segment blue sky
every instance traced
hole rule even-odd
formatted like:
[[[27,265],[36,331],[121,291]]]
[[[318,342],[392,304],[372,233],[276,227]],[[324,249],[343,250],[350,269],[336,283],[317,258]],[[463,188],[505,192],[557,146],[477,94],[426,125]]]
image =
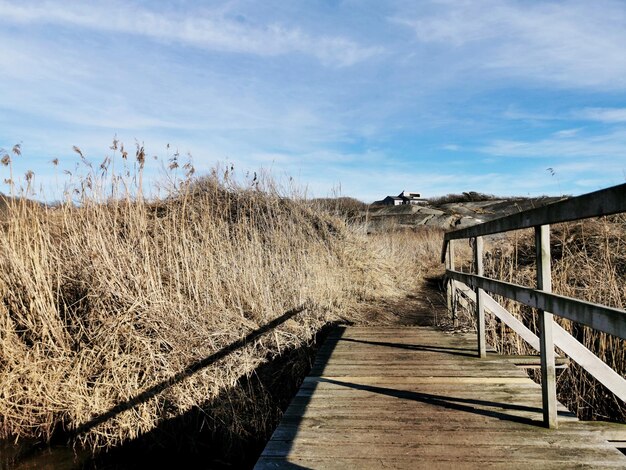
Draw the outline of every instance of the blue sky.
[[[61,169],[72,169],[78,159],[71,146],[77,145],[94,163],[103,160],[115,135],[129,147],[142,141],[149,155],[168,156],[167,146],[190,154],[199,173],[206,173],[218,162],[231,162],[242,173],[262,168],[282,179],[291,175],[312,196],[347,195],[370,201],[407,189],[429,196],[472,190],[503,195],[580,194],[626,181],[626,2],[616,1],[347,1],[112,1],[108,2],[0,1],[0,147],[7,149],[22,142],[23,157],[15,157],[16,173],[34,170],[38,183],[51,186],[56,171],[49,161],[59,157]]]

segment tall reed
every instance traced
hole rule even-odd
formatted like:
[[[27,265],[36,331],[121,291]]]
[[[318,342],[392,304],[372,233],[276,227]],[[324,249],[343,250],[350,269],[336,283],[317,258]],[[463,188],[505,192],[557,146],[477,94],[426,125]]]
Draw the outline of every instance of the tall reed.
[[[395,281],[399,266],[389,259],[389,247],[376,251],[368,238],[297,198],[285,197],[272,182],[255,176],[236,184],[231,168],[216,168],[210,176],[194,180],[191,164],[180,165],[186,177],[171,176],[179,170],[177,153],[170,157],[166,196],[156,199],[143,189],[145,151],[138,145],[133,163],[122,145],[114,141],[114,156],[95,169],[77,147],[76,151],[88,170],[83,176],[70,175],[65,201],[53,206],[30,202],[25,198],[7,198],[0,233],[0,437],[49,439],[54,433],[85,429],[74,441],[95,448],[109,448],[148,431],[164,421],[211,400],[268,359],[307,342],[325,324],[342,318],[359,319],[358,303],[378,297],[398,295],[401,290]],[[91,427],[84,425],[241,338],[300,305],[305,310],[217,362]],[[31,186],[19,193],[30,196]]]

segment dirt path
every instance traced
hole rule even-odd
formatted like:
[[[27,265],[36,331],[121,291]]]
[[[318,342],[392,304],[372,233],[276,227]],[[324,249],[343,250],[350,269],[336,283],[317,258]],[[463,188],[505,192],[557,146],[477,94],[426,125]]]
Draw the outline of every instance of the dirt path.
[[[404,297],[396,299],[384,299],[370,303],[363,307],[364,320],[358,324],[368,325],[409,326],[434,326],[445,322],[448,316],[446,305],[445,293],[442,287],[442,279],[440,275],[434,273],[417,281],[418,285],[413,293],[407,293]]]

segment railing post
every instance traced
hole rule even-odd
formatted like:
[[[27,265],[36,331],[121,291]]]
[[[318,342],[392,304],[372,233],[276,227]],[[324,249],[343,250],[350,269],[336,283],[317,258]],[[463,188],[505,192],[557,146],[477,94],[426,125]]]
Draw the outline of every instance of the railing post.
[[[476,313],[477,329],[478,351],[478,356],[482,358],[486,357],[485,319],[483,289],[477,287],[475,288],[476,298]],[[474,237],[474,256],[475,274],[482,277],[484,273],[483,262],[483,237]]]
[[[543,414],[544,425],[549,428],[557,428],[557,411],[556,388],[555,358],[552,328],[553,322],[553,314],[538,309],[540,332],[541,374],[542,388]],[[552,292],[551,273],[550,230],[549,224],[535,227],[535,237],[537,272],[537,289],[546,292]]]
[[[453,323],[456,327],[457,323],[457,320],[455,304],[455,288],[453,279],[448,279],[447,290],[447,303],[448,311],[451,312]],[[449,270],[455,270],[455,264],[454,240],[449,240],[448,245],[448,251],[446,259],[446,268]]]

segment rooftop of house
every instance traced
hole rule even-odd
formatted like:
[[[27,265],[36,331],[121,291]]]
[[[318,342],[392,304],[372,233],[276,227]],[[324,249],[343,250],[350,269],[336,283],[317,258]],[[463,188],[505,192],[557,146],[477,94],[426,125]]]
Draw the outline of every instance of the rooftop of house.
[[[420,193],[403,190],[398,196],[400,198],[420,198],[421,196],[421,194]]]

